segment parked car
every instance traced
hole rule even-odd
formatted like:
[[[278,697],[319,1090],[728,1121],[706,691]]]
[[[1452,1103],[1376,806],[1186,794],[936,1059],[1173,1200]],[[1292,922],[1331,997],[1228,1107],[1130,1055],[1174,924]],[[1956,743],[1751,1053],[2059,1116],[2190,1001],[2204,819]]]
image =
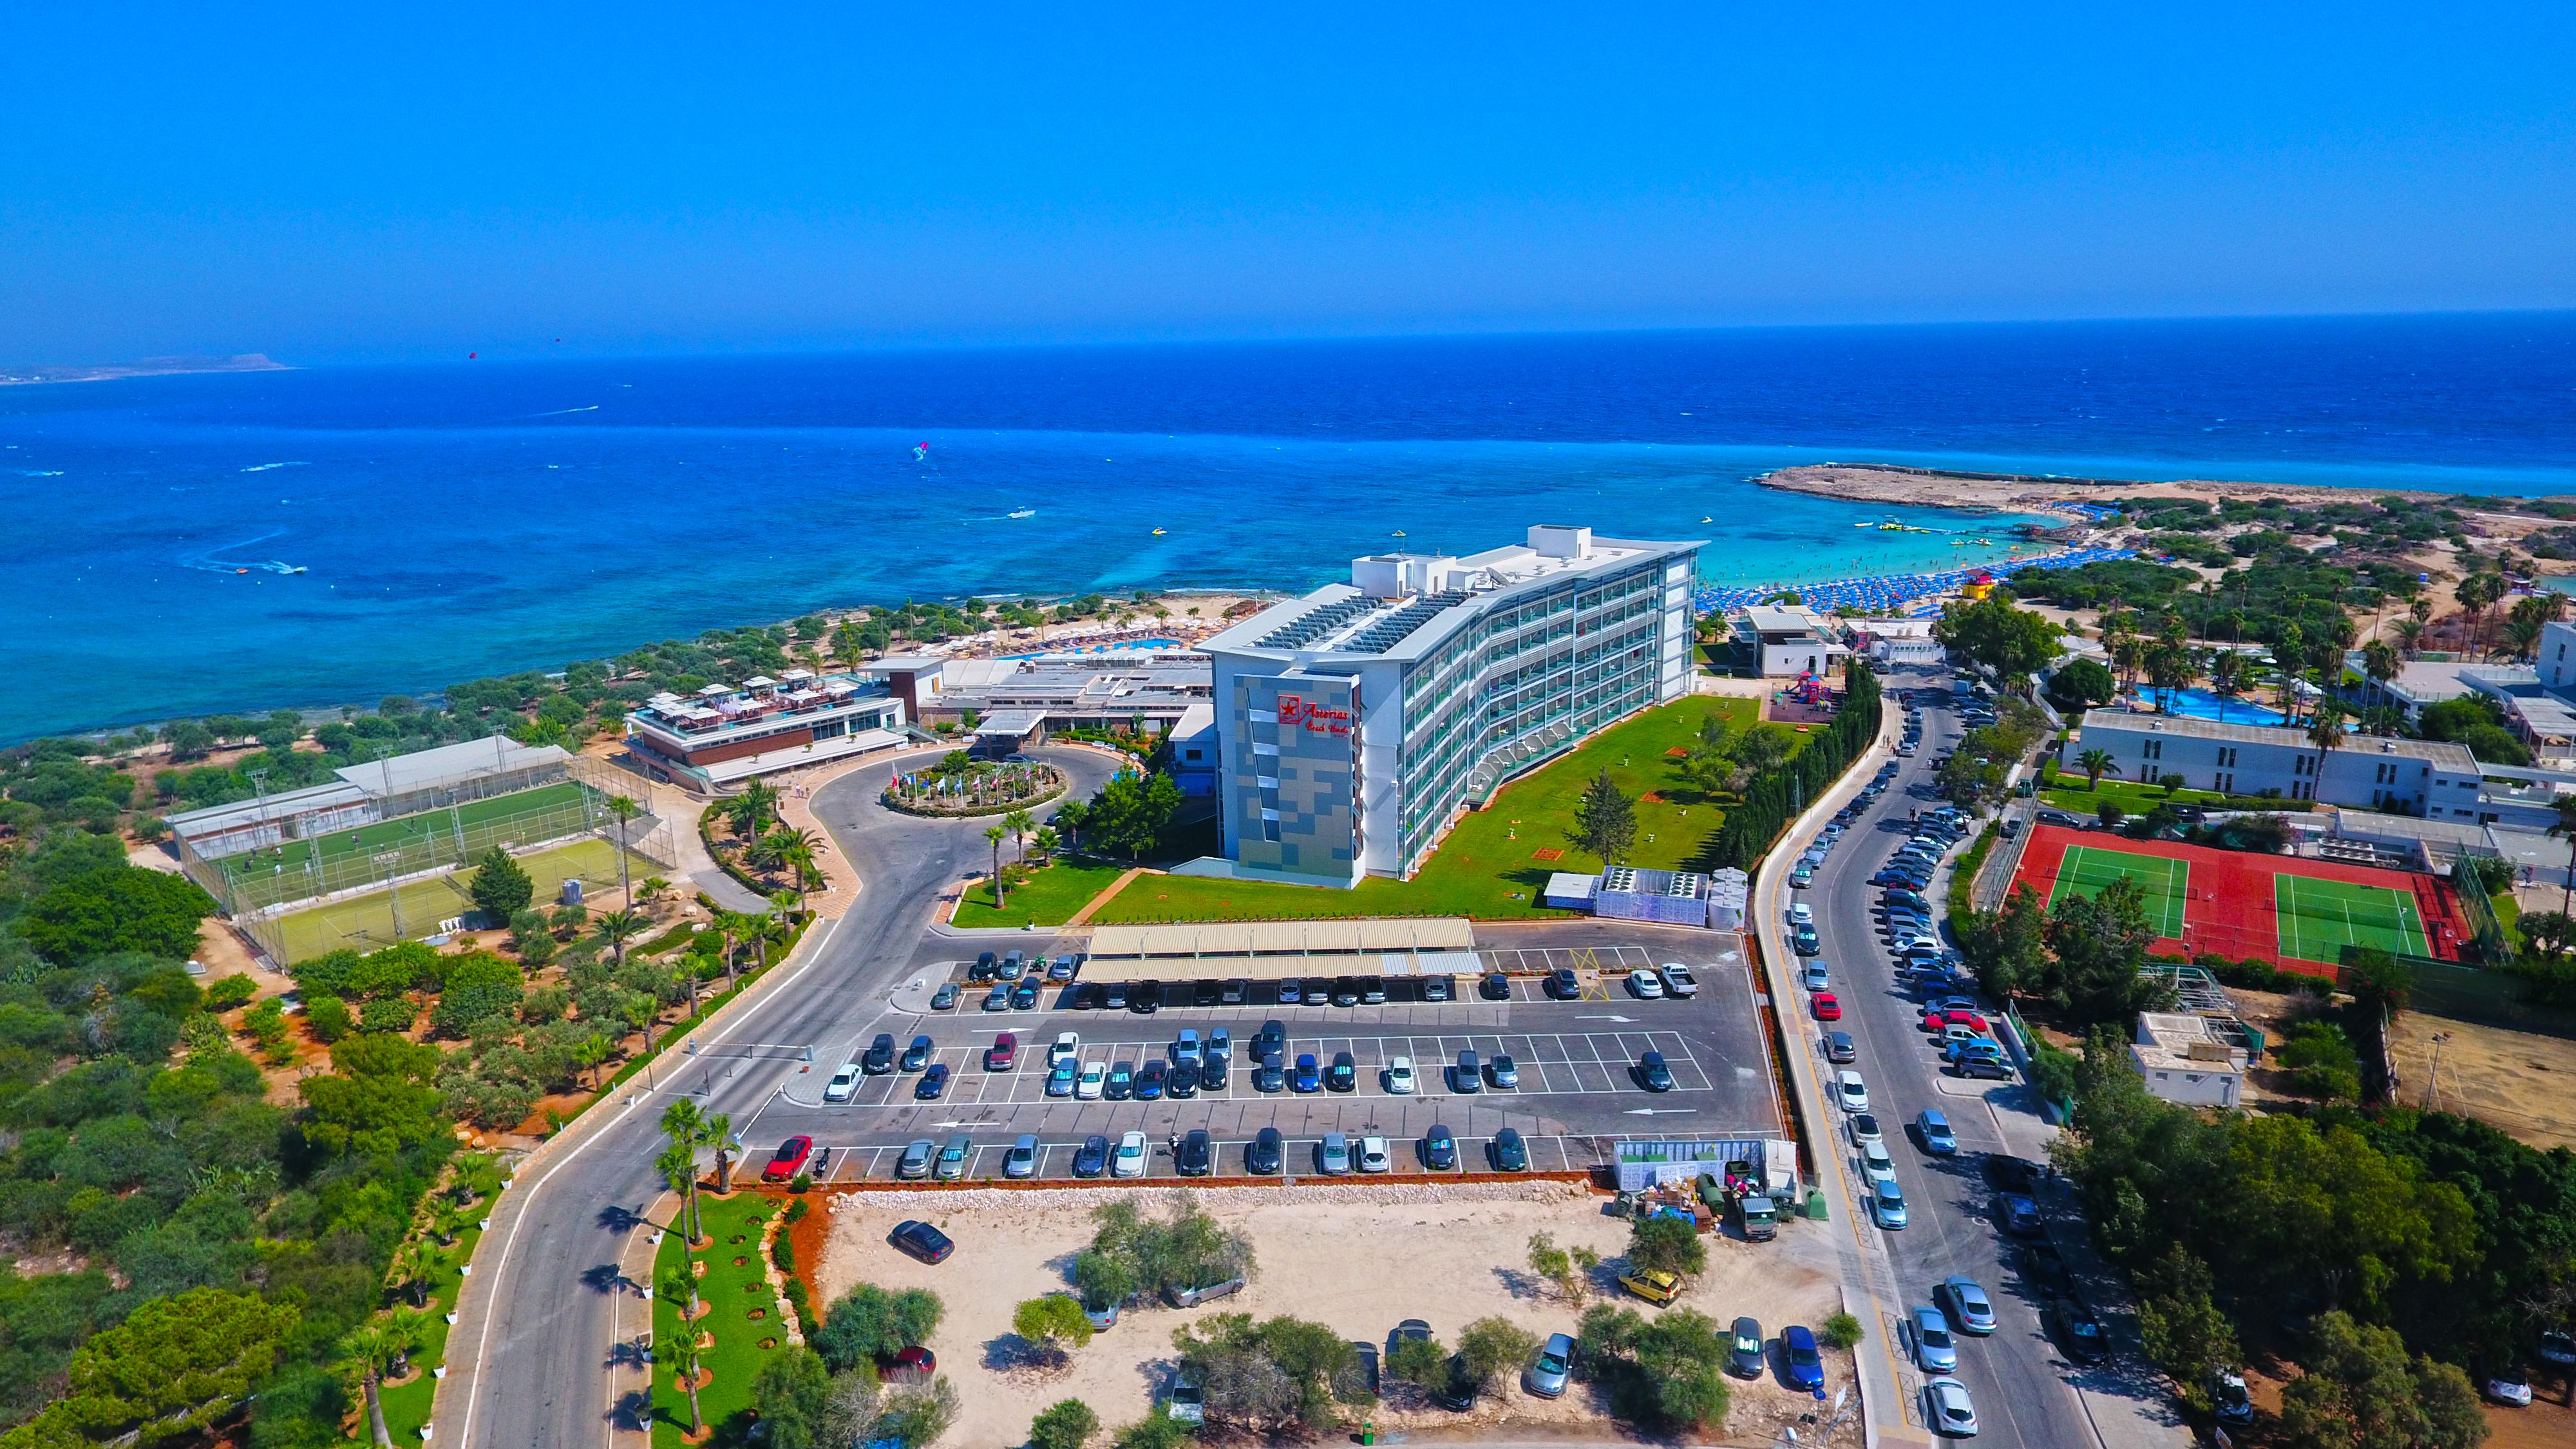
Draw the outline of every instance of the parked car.
[[[988,1012],[997,1012],[1009,1009],[1012,995],[1012,988],[1009,983],[997,982],[990,987],[981,1005],[981,1010]]]
[[[1499,1128],[1489,1143],[1489,1153],[1495,1170],[1499,1172],[1516,1172],[1529,1170],[1529,1159],[1526,1145],[1519,1131],[1510,1127]]]
[[[924,1072],[916,1084],[914,1095],[916,1100],[931,1101],[939,1100],[943,1097],[950,1080],[951,1069],[944,1063],[933,1063]]]
[[[892,1033],[879,1033],[861,1058],[862,1071],[869,1075],[885,1074],[894,1071],[896,1058],[896,1043]]]
[[[2247,1425],[2254,1420],[2254,1407],[2245,1381],[2240,1373],[2222,1367],[2212,1370],[2208,1390],[2215,1418],[2223,1424]]]
[[[809,1136],[799,1134],[785,1139],[762,1169],[762,1180],[766,1182],[786,1182],[803,1171],[813,1151],[813,1139]]]
[[[1854,1114],[1848,1118],[1850,1134],[1856,1147],[1866,1150],[1873,1146],[1883,1146],[1883,1135],[1877,1120],[1873,1114],[1864,1112]]]
[[[2018,1237],[2035,1237],[2045,1230],[2039,1207],[2032,1198],[2016,1193],[1998,1194],[1996,1202],[1997,1215],[2006,1232]]]
[[[1826,1060],[1832,1064],[1848,1064],[1856,1061],[1856,1044],[1850,1033],[1837,1030],[1824,1033],[1823,1044]]]
[[[973,1145],[970,1135],[957,1132],[946,1139],[934,1168],[934,1176],[937,1180],[948,1181],[961,1179],[965,1176],[973,1154]]]
[[[1459,1155],[1455,1138],[1445,1125],[1434,1124],[1428,1130],[1423,1141],[1422,1152],[1425,1165],[1431,1171],[1454,1171],[1459,1165]]]
[[[1513,1090],[1519,1088],[1519,1079],[1515,1061],[1509,1054],[1498,1053],[1487,1063],[1487,1075],[1491,1085],[1500,1090]]]
[[[1870,1111],[1870,1101],[1865,1081],[1857,1071],[1844,1070],[1837,1073],[1835,1079],[1835,1090],[1838,1103],[1846,1112],[1861,1113]]]
[[[1318,1171],[1326,1175],[1345,1175],[1352,1171],[1350,1145],[1346,1134],[1328,1131],[1318,1143],[1317,1153]]]
[[[996,973],[998,963],[996,954],[990,950],[979,953],[975,962],[969,967],[966,980],[971,983],[980,984],[990,981]]]
[[[1391,1060],[1383,1075],[1383,1086],[1390,1095],[1410,1095],[1415,1093],[1417,1084],[1415,1071],[1410,1057],[1398,1056]]]
[[[1164,1411],[1167,1417],[1178,1423],[1197,1425],[1204,1423],[1204,1390],[1192,1374],[1184,1369],[1176,1370],[1165,1400]]]
[[[889,1242],[899,1250],[925,1263],[932,1264],[940,1263],[953,1252],[954,1244],[950,1238],[933,1225],[919,1221],[907,1220],[898,1223],[889,1236]]]
[[[1559,968],[1550,972],[1546,980],[1546,994],[1560,1000],[1577,1000],[1581,994],[1578,976],[1571,968]]]
[[[930,1138],[912,1140],[902,1151],[896,1167],[897,1180],[916,1180],[928,1177],[937,1149],[937,1144]]]
[[[2099,1362],[2109,1355],[2110,1345],[2104,1326],[2080,1293],[2069,1292],[2049,1300],[2046,1311],[2049,1327],[2070,1357],[2081,1363],[2090,1364]]]
[[[1149,980],[1136,981],[1129,987],[1127,1009],[1133,1014],[1153,1014],[1160,1010],[1162,986],[1158,980]]]
[[[1082,1178],[1096,1178],[1106,1171],[1112,1148],[1106,1135],[1094,1134],[1087,1137],[1075,1153],[1072,1164],[1073,1175]]]
[[[1680,999],[1689,999],[1695,997],[1699,989],[1695,977],[1687,967],[1680,963],[1665,963],[1658,969],[1667,996]]]
[[[1320,1093],[1323,1089],[1322,1073],[1314,1053],[1300,1053],[1296,1059],[1294,1074],[1292,1080],[1292,1091],[1299,1094]]]
[[[1635,1070],[1641,1086],[1648,1092],[1663,1093],[1673,1090],[1674,1082],[1663,1055],[1657,1051],[1650,1050],[1643,1053]]]
[[[1511,980],[1507,974],[1497,972],[1484,975],[1479,982],[1479,994],[1483,999],[1502,1001],[1511,999]]]
[[[1303,986],[1300,978],[1290,977],[1279,981],[1276,986],[1276,998],[1279,1005],[1298,1005],[1303,1003]]]
[[[943,983],[935,992],[930,1003],[930,1010],[942,1012],[953,1010],[959,1003],[961,996],[960,986],[954,982]]]
[[[1759,1321],[1749,1316],[1739,1316],[1730,1326],[1726,1371],[1737,1376],[1750,1379],[1759,1379],[1765,1371],[1764,1335]]]
[[[1282,1091],[1286,1084],[1286,1074],[1279,1057],[1274,1053],[1262,1059],[1254,1070],[1253,1083],[1256,1090],[1263,1093],[1276,1093]]]
[[[1001,1032],[983,1054],[984,1068],[989,1072],[1006,1072],[1015,1069],[1017,1056],[1015,1033]]]
[[[1420,978],[1421,1000],[1431,1003],[1446,1003],[1453,999],[1453,979],[1446,975],[1432,975]]]
[[[1116,1061],[1109,1066],[1104,1085],[1104,1097],[1111,1101],[1124,1101],[1133,1098],[1135,1085],[1135,1069],[1132,1063],[1125,1061]]]
[[[1104,1062],[1091,1061],[1083,1064],[1076,1081],[1074,1095],[1077,1100],[1100,1100],[1105,1094],[1108,1068]]]
[[[2486,1397],[2495,1402],[2516,1407],[2529,1407],[2534,1400],[2528,1374],[2518,1365],[2505,1364],[2495,1367],[2485,1377],[2483,1387]]]
[[[1167,1082],[1167,1068],[1165,1063],[1158,1059],[1149,1059],[1142,1063],[1136,1075],[1134,1090],[1135,1099],[1141,1101],[1156,1101],[1162,1099]]]
[[[1815,1018],[1820,1021],[1833,1021],[1841,1019],[1843,1012],[1837,996],[1830,991],[1819,991],[1812,996],[1811,1005]]]
[[[1183,1176],[1208,1176],[1214,1171],[1214,1147],[1211,1135],[1206,1130],[1194,1129],[1185,1135],[1175,1155],[1176,1171]]]
[[[1682,1286],[1678,1275],[1659,1269],[1640,1269],[1618,1278],[1621,1285],[1645,1300],[1659,1305],[1668,1304],[1677,1298]]]
[[[1949,1373],[1956,1369],[1958,1362],[1955,1345],[1947,1319],[1939,1309],[1931,1306],[1917,1306],[1908,1310],[1905,1332],[1907,1347],[1917,1367],[1928,1373]]]
[[[1785,1376],[1792,1387],[1812,1392],[1824,1388],[1823,1361],[1812,1332],[1806,1325],[1789,1325],[1781,1335]]]
[[[1800,968],[1800,986],[1811,992],[1823,991],[1831,986],[1827,964],[1819,960],[1810,960]]]
[[[1923,1389],[1924,1412],[1926,1421],[1936,1434],[1952,1438],[1973,1437],[1978,1433],[1978,1423],[1969,1389],[1956,1377],[1936,1376],[1926,1380]]]
[[[1019,1179],[1033,1177],[1037,1169],[1039,1154],[1039,1140],[1035,1134],[1021,1134],[1005,1154],[1003,1167],[1005,1179]]]
[[[823,1100],[827,1103],[837,1103],[850,1101],[863,1074],[857,1062],[849,1062],[839,1068],[824,1089]]]
[[[1382,1173],[1390,1170],[1392,1166],[1392,1155],[1387,1141],[1383,1136],[1368,1135],[1361,1138],[1357,1156],[1357,1166],[1361,1172]]]
[[[1664,994],[1662,982],[1653,971],[1641,968],[1628,972],[1626,983],[1632,995],[1640,999],[1661,999]]]
[[[1563,1333],[1551,1334],[1538,1352],[1527,1374],[1527,1387],[1533,1395],[1552,1399],[1562,1396],[1568,1386],[1575,1345],[1572,1337]]]
[[[1936,1291],[1936,1298],[1948,1312],[1959,1331],[1978,1336],[1992,1335],[1996,1330],[1997,1322],[1991,1299],[1975,1280],[1964,1275],[1951,1275],[1943,1280]]]
[[[1283,1138],[1276,1127],[1263,1127],[1246,1149],[1246,1171],[1259,1175],[1279,1175],[1283,1170]]]
[[[1122,1135],[1117,1145],[1112,1166],[1112,1176],[1119,1178],[1134,1178],[1144,1176],[1148,1167],[1149,1149],[1145,1135],[1140,1131],[1130,1131]]]
[[[1884,1230],[1901,1230],[1907,1226],[1909,1217],[1906,1203],[1900,1186],[1893,1176],[1876,1178],[1871,1181],[1870,1206],[1874,1222]]]
[[[1350,1093],[1356,1091],[1357,1078],[1355,1057],[1350,1051],[1336,1052],[1324,1083],[1328,1090],[1337,1093]]]
[[[1814,956],[1821,952],[1821,944],[1817,934],[1812,926],[1800,926],[1792,934],[1791,946],[1794,953],[1800,957]]]

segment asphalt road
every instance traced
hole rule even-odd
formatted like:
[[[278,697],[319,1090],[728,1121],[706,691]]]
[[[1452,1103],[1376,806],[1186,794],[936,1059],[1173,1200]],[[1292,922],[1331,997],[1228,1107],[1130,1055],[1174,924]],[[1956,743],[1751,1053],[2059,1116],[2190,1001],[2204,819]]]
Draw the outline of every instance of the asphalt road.
[[[788,1080],[800,1079],[802,1046],[847,1039],[852,1022],[870,1020],[906,973],[941,892],[990,865],[983,821],[929,822],[886,812],[874,802],[885,771],[870,767],[825,786],[815,807],[864,886],[859,897],[793,977],[770,981],[718,1034],[709,1033],[701,1060],[656,1073],[659,1090],[559,1156],[540,1161],[509,1196],[477,1265],[485,1300],[450,1353],[473,1364],[465,1406],[443,1405],[460,1423],[441,1427],[439,1439],[504,1449],[567,1449],[609,1442],[618,1428],[639,1428],[632,1405],[612,1407],[612,1347],[642,1326],[633,1295],[616,1267],[639,1216],[664,1190],[649,1164],[663,1144],[657,1123],[664,1103],[686,1093],[744,1123]],[[1093,751],[1059,747],[1033,752],[1066,768],[1076,793],[1086,796],[1106,780],[1116,764]]]
[[[1907,835],[1908,808],[1933,808],[1930,762],[1962,733],[1947,704],[1925,708],[1923,747],[1831,853],[1808,889],[1792,894],[1815,909],[1822,954],[1845,1014],[1839,1022],[1817,1023],[1802,989],[1798,1006],[1808,1047],[1828,1081],[1839,1068],[1822,1063],[1821,1033],[1838,1028],[1854,1036],[1861,1072],[1909,1207],[1909,1226],[1896,1232],[1867,1227],[1885,1243],[1907,1306],[1932,1304],[1934,1287],[1951,1274],[1968,1274],[1984,1287],[1997,1306],[1998,1332],[1984,1339],[1960,1336],[1958,1376],[1969,1387],[1980,1419],[1980,1443],[2064,1448],[2095,1443],[2096,1435],[2066,1380],[2072,1368],[2049,1340],[2015,1269],[2018,1250],[1997,1224],[1980,1172],[1980,1153],[2005,1149],[2002,1131],[1984,1101],[1986,1091],[2011,1084],[1959,1080],[1942,1073],[1930,1037],[1919,1027],[1916,996],[1895,982],[1887,941],[1873,912],[1881,892],[1868,882]],[[1923,1107],[1940,1108],[1954,1127],[1962,1151],[1953,1158],[1929,1157],[1906,1126]],[[1845,1153],[1855,1184],[1863,1180],[1844,1120],[1831,1122],[1834,1146]],[[1899,688],[1920,685],[1927,676],[1906,673],[1894,682]],[[1867,1220],[1856,1201],[1836,1205]]]

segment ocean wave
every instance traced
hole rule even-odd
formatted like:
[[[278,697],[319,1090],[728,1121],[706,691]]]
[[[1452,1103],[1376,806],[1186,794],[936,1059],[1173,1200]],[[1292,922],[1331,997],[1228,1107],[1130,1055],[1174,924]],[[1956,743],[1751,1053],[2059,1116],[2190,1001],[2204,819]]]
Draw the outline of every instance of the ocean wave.
[[[245,473],[256,473],[297,466],[308,466],[303,460],[292,460],[290,461],[272,462],[242,467],[239,471]]]
[[[63,475],[63,470],[20,469],[15,471],[21,476],[33,478],[58,477]]]

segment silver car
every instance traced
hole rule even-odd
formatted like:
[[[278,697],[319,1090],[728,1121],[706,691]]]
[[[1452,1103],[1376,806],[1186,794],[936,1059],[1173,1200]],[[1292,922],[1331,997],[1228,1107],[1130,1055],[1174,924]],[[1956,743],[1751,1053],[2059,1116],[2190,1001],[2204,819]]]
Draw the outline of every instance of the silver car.
[[[1326,1175],[1347,1175],[1351,1170],[1351,1152],[1348,1137],[1341,1132],[1328,1132],[1322,1139],[1318,1149],[1319,1170]]]
[[[1977,1336],[1991,1335],[1997,1330],[1997,1322],[1992,1303],[1985,1291],[1975,1280],[1964,1275],[1952,1275],[1943,1281],[1936,1296],[1948,1310],[1960,1331]]]
[[[1946,1437],[1960,1438],[1976,1436],[1978,1425],[1969,1389],[1955,1377],[1937,1376],[1926,1380],[1923,1390],[1925,1420],[1935,1432]]]
[[[1540,1397],[1557,1398],[1565,1392],[1570,1376],[1570,1368],[1575,1346],[1573,1338],[1562,1333],[1549,1336],[1528,1373],[1528,1386],[1531,1393]]]
[[[1908,1311],[1907,1336],[1917,1366],[1928,1373],[1948,1373],[1956,1370],[1958,1359],[1946,1317],[1937,1307],[1917,1306]]]

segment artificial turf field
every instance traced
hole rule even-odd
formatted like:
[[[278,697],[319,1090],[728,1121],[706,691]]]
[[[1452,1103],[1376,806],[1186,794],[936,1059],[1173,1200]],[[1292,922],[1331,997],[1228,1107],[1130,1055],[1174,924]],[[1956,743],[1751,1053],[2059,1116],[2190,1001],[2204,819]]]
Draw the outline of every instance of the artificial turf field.
[[[275,942],[290,965],[345,947],[362,951],[378,950],[402,938],[419,938],[435,932],[441,920],[466,915],[477,910],[468,892],[470,872],[458,871],[435,877],[404,882],[399,887],[401,933],[396,932],[395,895],[381,889],[275,918]],[[613,888],[618,880],[617,850],[611,841],[593,838],[514,858],[532,879],[535,900],[542,905],[557,899],[563,879],[579,877],[591,888]]]
[[[2091,897],[2114,880],[2129,877],[2143,890],[2147,915],[2165,949],[2263,959],[2286,965],[2335,966],[2345,945],[2381,948],[2399,953],[2456,960],[2469,933],[2464,916],[2448,885],[2436,877],[2294,857],[2231,852],[2160,841],[2138,841],[2045,825],[2036,827],[2014,877],[2052,906],[2069,894]]]
[[[286,843],[281,849],[254,851],[215,862],[232,883],[237,907],[250,908],[347,889],[383,872],[373,857],[390,850],[403,857],[393,868],[395,875],[469,860],[496,842],[515,847],[578,833],[595,823],[585,802],[586,787],[570,780]]]

